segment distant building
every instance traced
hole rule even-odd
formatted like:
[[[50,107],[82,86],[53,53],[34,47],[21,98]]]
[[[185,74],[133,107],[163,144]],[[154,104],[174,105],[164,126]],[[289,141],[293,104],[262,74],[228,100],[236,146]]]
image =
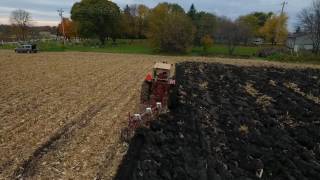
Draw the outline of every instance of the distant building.
[[[289,35],[287,40],[286,45],[289,49],[295,52],[298,52],[302,50],[307,50],[309,51],[313,50],[313,43],[311,35],[306,33],[296,33]]]

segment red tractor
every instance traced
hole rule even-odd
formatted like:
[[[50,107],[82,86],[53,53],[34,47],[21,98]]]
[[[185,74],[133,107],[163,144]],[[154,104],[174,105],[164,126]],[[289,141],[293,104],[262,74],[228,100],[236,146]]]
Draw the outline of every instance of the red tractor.
[[[136,129],[143,126],[148,127],[151,121],[159,115],[159,114],[167,112],[169,107],[170,108],[175,105],[176,98],[174,90],[175,90],[175,80],[172,75],[173,71],[173,64],[163,63],[156,63],[153,69],[153,75],[149,74],[146,77],[143,83],[141,91],[140,113],[132,114],[129,113],[128,120],[128,127],[122,130],[121,135],[121,139],[125,141],[130,140],[133,136]]]

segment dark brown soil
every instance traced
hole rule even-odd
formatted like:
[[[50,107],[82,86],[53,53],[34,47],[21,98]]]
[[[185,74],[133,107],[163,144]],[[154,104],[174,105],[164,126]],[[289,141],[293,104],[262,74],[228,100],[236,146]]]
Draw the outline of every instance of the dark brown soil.
[[[161,116],[151,124],[150,129],[139,129],[130,144],[128,152],[119,168],[115,179],[120,180],[130,179],[134,180],[139,179],[150,180],[163,179],[167,180],[174,179],[220,180],[225,179],[259,179],[258,175],[263,169],[261,179],[320,180],[320,106],[319,101],[320,71],[311,69],[299,70],[290,70],[267,67],[238,67],[229,65],[198,63],[179,63],[176,68],[176,76],[179,89],[179,105],[169,113]]]

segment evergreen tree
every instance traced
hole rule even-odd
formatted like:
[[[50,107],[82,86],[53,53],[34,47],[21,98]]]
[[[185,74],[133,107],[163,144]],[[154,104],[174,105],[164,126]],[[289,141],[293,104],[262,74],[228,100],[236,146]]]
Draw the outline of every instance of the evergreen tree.
[[[188,12],[188,16],[194,21],[196,19],[197,11],[194,5],[195,4],[192,4],[189,11]]]
[[[125,7],[123,12],[128,15],[130,15],[130,8],[128,4],[127,3],[126,7]]]

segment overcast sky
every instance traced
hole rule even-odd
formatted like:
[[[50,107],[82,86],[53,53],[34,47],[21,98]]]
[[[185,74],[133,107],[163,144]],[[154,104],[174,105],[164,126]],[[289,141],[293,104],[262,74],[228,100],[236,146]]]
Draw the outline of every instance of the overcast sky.
[[[22,9],[29,11],[32,15],[34,25],[57,25],[59,18],[56,9],[62,8],[66,11],[65,16],[70,16],[69,12],[73,4],[80,0],[0,0],[0,24],[8,24],[11,10]],[[240,15],[247,14],[254,11],[264,11],[266,12],[271,11],[275,13],[280,13],[282,0],[167,0],[166,2],[178,3],[187,10],[193,2],[198,10],[201,10],[229,17],[234,19]],[[312,0],[287,0],[288,4],[286,5],[285,10],[289,15],[289,26],[290,30],[293,30],[297,21],[297,15],[302,9],[311,6]],[[122,9],[127,4],[145,4],[150,7],[154,7],[158,3],[164,1],[158,0],[114,0]]]

